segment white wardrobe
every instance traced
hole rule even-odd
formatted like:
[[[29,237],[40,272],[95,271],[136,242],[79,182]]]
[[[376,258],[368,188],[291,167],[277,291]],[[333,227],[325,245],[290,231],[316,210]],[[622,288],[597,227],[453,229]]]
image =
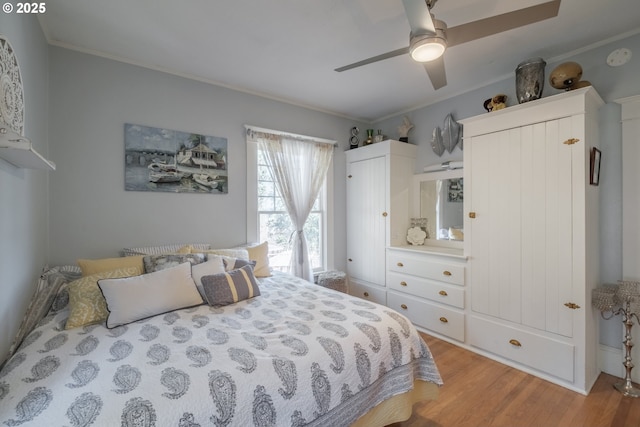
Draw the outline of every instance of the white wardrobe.
[[[598,338],[598,314],[591,307],[591,290],[598,285],[598,187],[590,184],[591,150],[598,145],[598,108],[604,103],[594,88],[590,87],[560,94],[460,121],[464,125],[465,231],[465,253],[468,257],[467,345],[489,356],[582,393],[588,393],[599,373],[597,366]]]
[[[349,276],[349,293],[382,304],[386,304],[386,294],[385,275],[386,269],[386,247],[404,244],[409,223],[409,208],[410,186],[414,172],[417,147],[411,144],[393,140],[388,140],[346,151],[347,165],[347,272]]]

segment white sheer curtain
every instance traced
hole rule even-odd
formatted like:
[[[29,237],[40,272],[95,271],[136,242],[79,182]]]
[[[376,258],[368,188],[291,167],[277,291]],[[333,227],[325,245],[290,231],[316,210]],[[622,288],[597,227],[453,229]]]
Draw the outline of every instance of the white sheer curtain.
[[[314,141],[310,139],[284,135],[263,134],[261,137],[254,135],[273,175],[273,179],[282,198],[295,229],[291,239],[292,254],[289,266],[289,273],[313,282],[313,273],[309,259],[306,238],[304,234],[303,227],[311,211],[321,189],[332,158],[334,145],[330,143]]]

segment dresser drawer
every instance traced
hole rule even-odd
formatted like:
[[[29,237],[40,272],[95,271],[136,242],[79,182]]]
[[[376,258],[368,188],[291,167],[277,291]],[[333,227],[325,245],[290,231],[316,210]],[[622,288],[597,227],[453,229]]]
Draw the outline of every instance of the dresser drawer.
[[[390,290],[387,294],[387,305],[410,319],[413,324],[433,331],[459,341],[464,342],[464,314],[461,312],[399,293]]]
[[[379,304],[386,305],[387,299],[386,295],[387,293],[385,288],[378,287],[374,285],[368,285],[360,282],[355,279],[349,278],[349,293],[350,295],[359,297]]]
[[[534,333],[525,332],[515,328],[483,319],[472,317],[469,323],[469,343],[476,347],[490,352],[536,369],[570,382],[574,382],[574,346],[570,344],[551,339]]]
[[[464,285],[465,281],[465,266],[451,262],[441,261],[433,261],[433,258],[424,255],[407,253],[398,251],[388,251],[387,256],[387,270],[421,277],[445,282],[458,285]]]
[[[426,279],[416,276],[399,273],[392,271],[387,271],[387,286],[388,288],[431,300],[435,302],[442,303],[459,308],[464,308],[464,288],[457,286],[449,285],[442,282]]]

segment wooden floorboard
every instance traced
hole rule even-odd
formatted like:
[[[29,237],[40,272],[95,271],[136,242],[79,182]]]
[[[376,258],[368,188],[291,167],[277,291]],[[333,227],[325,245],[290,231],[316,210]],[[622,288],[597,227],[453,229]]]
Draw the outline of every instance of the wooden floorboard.
[[[422,334],[431,350],[444,382],[437,401],[419,403],[414,406],[412,417],[407,421],[393,424],[389,427],[579,427],[640,427],[640,398],[625,397],[612,387],[621,379],[602,373],[588,396],[577,393],[484,357],[428,335]]]

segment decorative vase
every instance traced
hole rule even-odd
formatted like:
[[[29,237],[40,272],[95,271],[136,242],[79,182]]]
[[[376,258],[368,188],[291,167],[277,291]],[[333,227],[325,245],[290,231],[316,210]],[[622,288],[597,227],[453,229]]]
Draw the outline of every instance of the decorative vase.
[[[542,93],[545,79],[544,74],[546,63],[542,58],[532,58],[520,63],[515,70],[516,76],[516,94],[518,102],[521,103],[527,102],[538,99],[542,96]]]
[[[377,133],[374,137],[374,142],[379,143],[377,142],[382,142],[385,138],[386,137],[382,134],[382,130],[380,129],[378,129]]]
[[[372,129],[366,129],[367,134],[367,138],[364,142],[364,145],[369,145],[373,143],[373,134],[374,130]]]

